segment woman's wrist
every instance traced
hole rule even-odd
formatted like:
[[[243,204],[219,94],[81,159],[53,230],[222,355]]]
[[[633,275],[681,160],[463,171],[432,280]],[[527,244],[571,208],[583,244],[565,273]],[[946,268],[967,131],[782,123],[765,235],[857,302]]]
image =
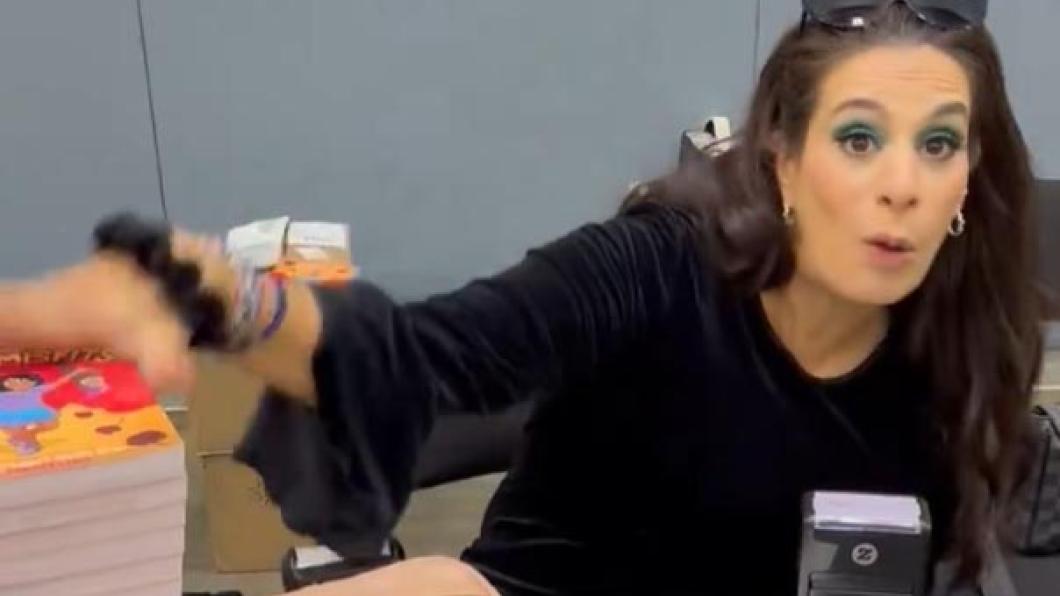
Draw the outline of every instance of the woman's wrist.
[[[315,382],[313,376],[311,362],[322,334],[322,313],[309,286],[298,281],[280,281],[280,292],[268,292],[273,296],[265,300],[266,304],[259,319],[259,341],[237,356],[237,363],[253,373],[259,375],[273,388],[288,396],[311,404],[315,402]],[[277,311],[277,296],[286,303],[282,311]],[[275,321],[272,334],[266,334],[271,321]]]
[[[288,304],[286,279],[270,275],[264,278],[261,287],[261,310],[257,319],[256,336],[258,342],[263,342],[268,340],[278,331],[286,316]]]
[[[287,309],[287,285],[284,280],[267,272],[249,268],[241,270],[238,265],[236,276],[239,280],[232,291],[228,309],[228,340],[227,351],[234,352],[244,352],[269,339],[282,325]]]

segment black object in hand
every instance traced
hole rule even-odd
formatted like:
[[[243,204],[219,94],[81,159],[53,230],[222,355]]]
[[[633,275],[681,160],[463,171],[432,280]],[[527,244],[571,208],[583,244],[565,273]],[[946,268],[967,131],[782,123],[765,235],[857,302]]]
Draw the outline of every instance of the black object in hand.
[[[146,220],[132,213],[121,213],[103,219],[96,227],[93,234],[96,251],[107,250],[123,253],[133,258],[144,272],[158,280],[167,298],[190,332],[190,346],[221,349],[228,345],[224,304],[217,295],[201,286],[202,272],[197,264],[177,261],[173,258],[170,239],[172,230],[166,222]]]
[[[97,250],[114,250],[125,253],[134,258],[145,272],[158,276],[164,275],[172,265],[172,258],[170,242],[171,227],[164,222],[151,222],[131,213],[121,213],[106,218],[99,223],[94,231],[95,246]]]

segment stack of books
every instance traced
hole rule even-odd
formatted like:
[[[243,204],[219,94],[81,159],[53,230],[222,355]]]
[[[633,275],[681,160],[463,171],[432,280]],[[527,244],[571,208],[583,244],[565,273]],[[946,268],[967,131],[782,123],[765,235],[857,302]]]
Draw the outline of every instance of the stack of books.
[[[0,596],[108,595],[171,596],[181,591],[187,485],[183,445],[177,433],[132,364],[112,360],[107,354],[86,350],[65,351],[30,351],[0,354]]]

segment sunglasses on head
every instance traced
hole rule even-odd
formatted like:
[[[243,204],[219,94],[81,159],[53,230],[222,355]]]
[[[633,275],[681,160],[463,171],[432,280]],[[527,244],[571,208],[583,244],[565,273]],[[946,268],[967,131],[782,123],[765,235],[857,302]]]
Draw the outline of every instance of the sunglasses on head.
[[[922,21],[933,27],[947,30],[977,27],[983,25],[987,11],[987,0],[803,0],[803,23],[812,22],[840,29],[860,29],[867,25],[873,13],[882,6],[901,1]]]

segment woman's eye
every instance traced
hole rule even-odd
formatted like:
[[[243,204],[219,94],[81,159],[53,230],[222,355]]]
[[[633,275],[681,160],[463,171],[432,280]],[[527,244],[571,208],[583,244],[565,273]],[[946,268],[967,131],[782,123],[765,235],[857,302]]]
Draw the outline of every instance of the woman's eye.
[[[847,152],[854,155],[865,155],[878,148],[879,143],[874,136],[864,132],[853,132],[840,139],[840,146]]]
[[[935,160],[946,160],[960,148],[960,141],[947,135],[937,135],[926,139],[922,145],[922,151],[928,157]]]
[[[852,157],[866,157],[882,148],[884,139],[877,132],[875,128],[865,123],[853,122],[838,128],[833,132],[833,140],[843,152]]]

